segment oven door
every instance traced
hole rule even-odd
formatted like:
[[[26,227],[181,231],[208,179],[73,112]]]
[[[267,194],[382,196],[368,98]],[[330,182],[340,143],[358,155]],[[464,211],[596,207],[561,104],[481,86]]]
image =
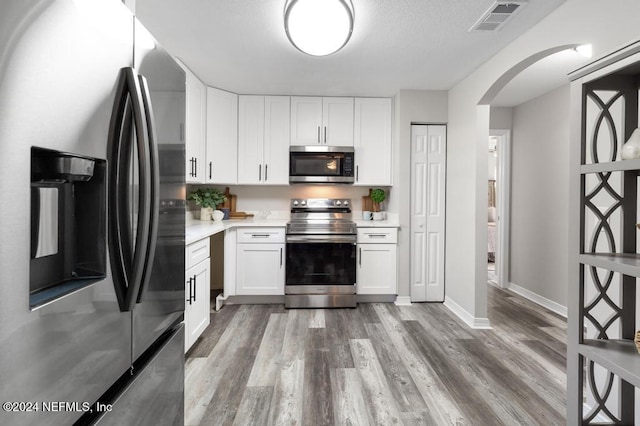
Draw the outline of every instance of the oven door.
[[[336,307],[355,307],[356,279],[356,249],[355,236],[332,236],[330,240],[325,236],[313,235],[287,236],[286,253],[286,270],[285,303],[286,307],[309,307],[313,308]]]

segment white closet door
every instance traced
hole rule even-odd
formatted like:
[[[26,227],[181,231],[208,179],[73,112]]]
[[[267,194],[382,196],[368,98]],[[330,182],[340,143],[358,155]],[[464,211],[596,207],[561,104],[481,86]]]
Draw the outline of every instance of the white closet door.
[[[415,302],[426,301],[444,301],[444,255],[445,233],[445,188],[446,144],[446,127],[442,125],[413,125],[411,133],[411,276],[411,300]]]

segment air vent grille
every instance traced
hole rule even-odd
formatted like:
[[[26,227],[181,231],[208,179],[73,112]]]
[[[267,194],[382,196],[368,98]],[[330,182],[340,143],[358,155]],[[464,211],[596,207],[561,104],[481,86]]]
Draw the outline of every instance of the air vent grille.
[[[526,1],[521,0],[519,1],[498,1],[493,4],[471,28],[469,31],[497,31],[512,17],[521,10],[526,3]]]

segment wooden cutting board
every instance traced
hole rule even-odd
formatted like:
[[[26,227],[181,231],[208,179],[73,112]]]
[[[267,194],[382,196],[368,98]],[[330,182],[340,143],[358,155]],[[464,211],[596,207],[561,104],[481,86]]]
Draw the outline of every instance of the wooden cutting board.
[[[230,212],[229,217],[231,219],[245,219],[250,217],[254,217],[254,214],[252,214],[244,212]]]
[[[370,194],[371,196],[372,189],[369,189],[369,195],[365,196],[362,197],[362,211],[373,211],[373,199],[372,201]]]
[[[230,188],[226,186],[224,194],[226,198],[226,201],[222,204],[221,208],[226,208],[230,210],[230,212],[234,212],[236,211],[237,201],[237,196],[233,194],[230,194]]]

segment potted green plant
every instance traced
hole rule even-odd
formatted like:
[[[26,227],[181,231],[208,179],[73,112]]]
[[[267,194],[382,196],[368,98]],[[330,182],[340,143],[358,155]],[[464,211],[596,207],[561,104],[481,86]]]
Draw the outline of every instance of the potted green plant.
[[[200,220],[212,220],[214,211],[220,205],[226,201],[226,196],[220,191],[214,188],[206,187],[202,188],[198,188],[190,193],[188,199],[195,201],[196,204],[201,207]]]
[[[375,188],[371,193],[371,198],[373,202],[373,220],[383,220],[383,213],[380,205],[386,198],[386,194],[384,190],[379,188]]]

